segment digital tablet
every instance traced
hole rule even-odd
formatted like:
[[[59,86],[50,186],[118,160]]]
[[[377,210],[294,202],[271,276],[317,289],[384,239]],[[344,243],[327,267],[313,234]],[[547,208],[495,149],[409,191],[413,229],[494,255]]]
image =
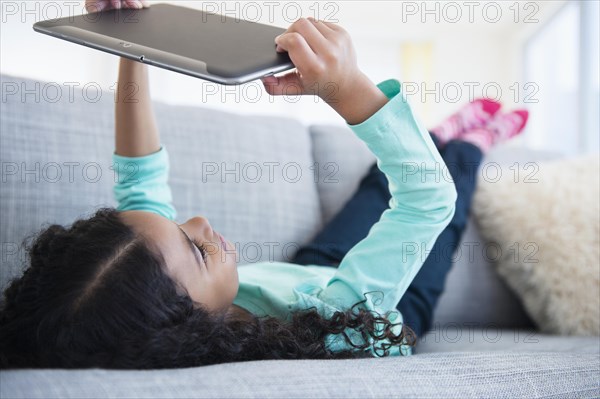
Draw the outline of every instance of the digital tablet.
[[[170,4],[160,3],[141,9],[116,9],[37,22],[32,27],[38,32],[151,65],[226,85],[241,84],[268,75],[295,68],[286,52],[276,52],[275,37],[282,33],[285,29]]]

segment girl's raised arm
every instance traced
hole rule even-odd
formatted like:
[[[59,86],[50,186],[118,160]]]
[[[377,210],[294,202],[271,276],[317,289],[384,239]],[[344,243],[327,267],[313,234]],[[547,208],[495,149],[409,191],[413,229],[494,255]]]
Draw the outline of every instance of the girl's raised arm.
[[[149,90],[148,67],[142,63],[121,57],[119,65],[119,78],[115,100],[115,151],[113,155],[113,166],[117,171],[119,178],[112,190],[118,203],[117,209],[122,211],[131,210],[142,210],[157,213],[173,221],[176,217],[177,213],[172,203],[172,193],[168,184],[169,158],[166,149],[161,146],[160,139]],[[112,3],[119,3],[119,7],[142,7],[131,1],[115,2],[107,0],[88,0],[87,4],[96,6],[101,10],[116,6]]]
[[[377,159],[378,167],[387,177],[392,198],[387,209],[365,238],[354,246],[345,256],[327,285],[318,295],[321,302],[333,303],[342,308],[349,308],[358,301],[367,300],[366,307],[384,313],[394,309],[425,260],[426,254],[454,214],[457,195],[452,180],[444,170],[446,166],[427,131],[418,122],[404,96],[400,82],[390,79],[375,85],[359,70],[351,40],[347,32],[340,26],[308,18],[296,21],[288,30],[276,39],[278,50],[288,52],[297,70],[280,77],[263,78],[263,82],[269,94],[278,95],[295,90],[295,94],[314,94],[319,96],[341,115],[359,138],[365,142]]]
[[[147,65],[121,57],[119,68],[119,79],[115,102],[115,153],[122,156],[135,157],[151,154],[160,150],[159,134],[152,106],[149,90]]]
[[[119,67],[119,79],[115,110],[115,137],[116,149],[113,155],[113,166],[118,172],[119,178],[114,187],[114,194],[117,201],[119,210],[142,210],[156,213],[172,220],[176,218],[176,211],[172,203],[172,194],[168,184],[169,164],[168,154],[165,148],[161,146],[156,122],[148,89],[148,75],[147,66],[138,62],[122,58]]]

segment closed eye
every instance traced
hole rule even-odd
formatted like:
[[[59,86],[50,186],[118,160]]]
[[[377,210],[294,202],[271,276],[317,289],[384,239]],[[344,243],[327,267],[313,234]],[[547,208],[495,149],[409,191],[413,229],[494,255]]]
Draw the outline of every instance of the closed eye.
[[[192,238],[192,241],[196,247],[197,247],[200,252],[205,263],[207,262],[207,252],[204,246],[204,245],[198,243],[194,240]]]
[[[196,242],[189,237],[186,232],[182,229],[174,222],[189,246],[191,251],[193,251],[195,257],[199,265],[201,263],[196,252],[196,249],[200,253],[204,262],[205,266],[207,266],[207,252],[204,246]]]

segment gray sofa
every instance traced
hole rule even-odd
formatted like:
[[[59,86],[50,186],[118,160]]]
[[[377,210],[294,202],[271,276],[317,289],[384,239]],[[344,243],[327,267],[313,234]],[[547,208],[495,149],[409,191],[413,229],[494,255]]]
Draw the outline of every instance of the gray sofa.
[[[477,234],[475,224],[470,222],[458,258],[447,280],[445,293],[440,299],[432,330],[422,338],[412,357],[350,360],[254,361],[175,370],[5,370],[0,373],[0,398],[197,397],[292,397],[296,398],[463,397],[600,397],[600,343],[598,337],[560,337],[538,333],[520,303],[500,279],[479,249],[468,256],[467,248],[484,244]],[[288,260],[298,246],[308,241],[339,208],[350,195],[374,158],[349,129],[331,126],[305,126],[291,118],[245,116],[192,107],[154,103],[163,143],[171,155],[170,180],[180,223],[195,214],[204,214],[219,231],[239,246],[240,265],[257,261]],[[39,82],[38,97],[23,90],[35,88],[36,82],[12,76],[2,75],[0,157],[2,172],[0,195],[1,289],[21,271],[26,261],[21,240],[50,223],[68,224],[101,206],[115,206],[111,188],[114,177],[110,156],[113,150],[114,104],[111,93],[103,93],[97,102],[83,96],[78,89],[70,99],[66,86],[58,99],[45,82]],[[556,155],[499,147],[485,159],[507,166],[516,161],[535,161]]]

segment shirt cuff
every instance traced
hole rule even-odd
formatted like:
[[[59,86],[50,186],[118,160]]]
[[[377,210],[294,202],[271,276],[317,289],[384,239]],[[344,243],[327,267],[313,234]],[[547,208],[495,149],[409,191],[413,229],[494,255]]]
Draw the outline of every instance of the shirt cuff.
[[[119,155],[115,153],[112,154],[113,167],[117,177],[116,183],[128,185],[139,183],[141,181],[156,177],[157,174],[168,174],[170,166],[169,155],[165,146],[161,146],[160,150],[153,153],[137,157],[131,157]]]
[[[407,102],[402,93],[400,82],[396,79],[389,79],[377,84],[377,87],[388,97],[389,101],[366,120],[358,124],[354,125],[347,124],[359,137],[363,138],[376,136],[381,132],[386,130],[391,122],[396,119],[398,115],[410,110]]]
[[[142,165],[153,164],[164,160],[168,157],[167,150],[163,144],[159,150],[153,153],[142,156],[136,157],[131,157],[119,155],[115,153],[112,153],[113,161],[118,162],[132,162],[132,161],[141,166]]]

